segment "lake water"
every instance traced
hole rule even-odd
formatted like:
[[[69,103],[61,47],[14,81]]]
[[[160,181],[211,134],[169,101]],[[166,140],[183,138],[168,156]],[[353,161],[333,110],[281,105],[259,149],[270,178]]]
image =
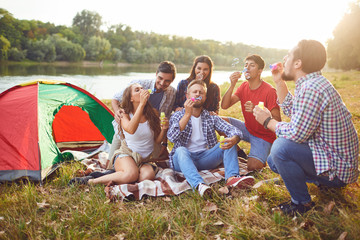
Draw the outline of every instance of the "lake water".
[[[126,87],[131,80],[140,79],[154,79],[155,75],[156,67],[106,67],[102,68],[96,67],[75,67],[33,66],[29,67],[9,66],[0,66],[0,93],[11,87],[22,83],[39,79],[54,80],[62,81],[70,83],[85,89],[100,99],[111,99],[116,92]],[[212,80],[219,85],[229,81],[229,76],[235,70],[215,70],[213,73]],[[170,85],[176,88],[179,81],[185,79],[189,76],[189,68],[185,69],[179,69],[174,82]],[[264,71],[262,75],[264,77],[271,75],[270,71]]]

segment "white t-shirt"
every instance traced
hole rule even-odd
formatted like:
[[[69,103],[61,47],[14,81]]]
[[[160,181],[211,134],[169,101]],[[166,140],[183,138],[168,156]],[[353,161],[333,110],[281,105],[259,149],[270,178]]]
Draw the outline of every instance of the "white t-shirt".
[[[207,145],[205,140],[202,128],[202,123],[201,116],[200,116],[197,118],[193,116],[191,116],[192,130],[191,138],[190,138],[186,147],[191,152],[198,152],[203,151],[207,149]]]
[[[154,146],[154,134],[150,127],[148,121],[147,121],[143,123],[139,123],[138,127],[134,134],[130,134],[124,130],[124,134],[126,142],[129,148],[134,152],[136,152],[140,154],[142,158],[146,158],[147,157],[153,152]],[[130,119],[134,116],[131,112],[130,115],[129,113]]]

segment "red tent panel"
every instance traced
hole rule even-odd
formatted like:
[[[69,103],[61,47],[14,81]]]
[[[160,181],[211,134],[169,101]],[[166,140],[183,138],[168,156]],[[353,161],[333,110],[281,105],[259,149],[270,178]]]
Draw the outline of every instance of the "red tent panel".
[[[1,95],[0,110],[1,115],[0,120],[1,131],[0,132],[0,170],[40,170],[40,165],[38,142],[38,117],[37,106],[38,86],[35,85],[28,86],[19,88],[15,88],[6,93]],[[5,148],[6,144],[10,147]],[[18,104],[20,102],[23,104]]]
[[[53,123],[53,135],[56,143],[62,142],[87,141],[104,141],[105,139],[104,137],[98,129],[93,123],[90,119],[89,115],[79,107],[75,106],[63,106],[55,116]]]

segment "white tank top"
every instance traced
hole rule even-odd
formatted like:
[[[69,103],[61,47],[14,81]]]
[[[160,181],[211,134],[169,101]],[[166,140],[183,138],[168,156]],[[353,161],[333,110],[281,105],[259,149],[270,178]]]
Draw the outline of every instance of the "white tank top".
[[[154,146],[154,134],[150,127],[148,121],[147,121],[143,123],[139,123],[138,127],[134,134],[130,134],[124,130],[124,134],[126,142],[129,148],[134,152],[136,152],[140,154],[142,158],[146,158],[147,157],[153,152]],[[131,112],[129,115],[130,119],[134,116]]]

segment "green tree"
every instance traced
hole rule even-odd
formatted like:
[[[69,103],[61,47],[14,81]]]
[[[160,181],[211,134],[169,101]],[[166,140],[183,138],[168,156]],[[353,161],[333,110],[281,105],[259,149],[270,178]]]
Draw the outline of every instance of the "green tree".
[[[56,60],[63,61],[77,62],[83,60],[85,57],[85,50],[78,44],[73,43],[67,39],[63,38],[59,35],[54,35],[48,38],[48,40],[52,42],[54,44],[56,51]]]
[[[7,60],[8,58],[8,49],[9,49],[11,45],[10,43],[4,36],[0,35],[0,60]]]
[[[28,40],[30,41],[29,46],[30,46],[27,53],[27,58],[34,61],[43,62],[41,61],[51,62],[55,61],[56,57],[56,52],[54,44],[49,40],[44,40],[36,41]]]
[[[344,15],[342,19],[336,27],[333,32],[333,38],[328,40],[328,44],[327,48],[329,61],[328,62],[329,66],[338,69],[348,70],[355,69],[360,70],[360,5],[360,1],[358,0],[355,2],[350,4],[350,11]]]
[[[109,59],[111,55],[111,46],[110,42],[106,39],[100,37],[94,36],[92,37],[91,37],[88,43],[85,47],[86,53],[86,58],[89,60],[94,60],[101,61],[107,59]]]
[[[111,52],[111,59],[115,62],[120,62],[122,58],[122,51],[120,49],[114,48],[113,48]]]
[[[124,32],[124,28],[125,30],[126,26],[122,24],[118,24],[116,25],[112,25],[105,34],[106,39],[108,39],[112,46],[113,47],[118,49],[122,49],[124,44],[126,43],[126,38]]]
[[[0,35],[1,35],[7,39],[10,43],[12,47],[22,48],[21,47],[21,43],[24,38],[25,40],[25,38],[22,34],[22,33],[18,28],[19,23],[20,21],[15,19],[9,12],[4,9],[0,8]]]
[[[24,51],[19,50],[16,48],[11,48],[10,50],[9,48],[8,55],[8,60],[17,61],[23,61],[25,59],[26,55],[26,50]]]
[[[75,17],[73,18],[73,22],[72,26],[77,30],[79,31],[81,35],[83,35],[85,41],[89,40],[92,36],[100,36],[101,31],[100,28],[102,24],[102,18],[98,13],[86,10],[84,10],[80,13],[77,13]]]

